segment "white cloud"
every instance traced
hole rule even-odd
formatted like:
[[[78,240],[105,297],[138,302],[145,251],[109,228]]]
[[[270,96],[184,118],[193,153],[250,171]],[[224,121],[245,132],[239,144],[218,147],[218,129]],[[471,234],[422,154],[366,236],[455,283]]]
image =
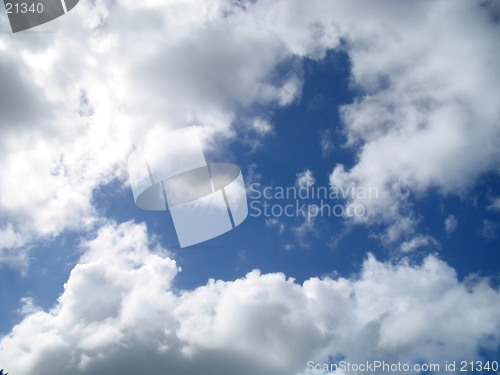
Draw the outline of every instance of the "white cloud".
[[[2,238],[2,245],[0,245],[0,249],[16,249],[22,247],[25,243],[25,238],[15,231],[12,224],[8,224],[0,230],[0,238]]]
[[[238,131],[233,125],[241,110],[255,120],[244,126],[257,126],[258,133],[269,133],[269,128],[253,110],[254,106],[272,109],[298,100],[302,86],[301,57],[322,58],[326,50],[337,47],[343,37],[352,68],[352,83],[362,93],[356,102],[343,107],[342,112],[348,143],[358,151],[358,163],[348,170],[338,165],[331,177],[331,185],[366,185],[380,188],[380,199],[364,202],[370,214],[361,220],[392,223],[409,218],[405,191],[422,193],[431,185],[452,193],[472,185],[475,177],[498,162],[498,68],[490,61],[497,61],[496,36],[498,25],[488,21],[487,9],[466,1],[447,1],[412,3],[385,1],[380,5],[355,1],[351,3],[312,1],[306,6],[297,1],[281,1],[237,3],[226,1],[197,2],[111,1],[83,2],[66,16],[40,27],[39,31],[58,30],[54,33],[25,33],[20,38],[0,37],[0,76],[9,84],[1,89],[0,128],[2,145],[0,191],[0,220],[13,223],[16,232],[26,243],[38,237],[53,237],[67,229],[89,228],[99,215],[91,204],[92,190],[116,177],[125,180],[123,164],[132,143],[141,141],[155,128],[171,129],[193,124],[199,125],[206,146],[215,149],[222,139],[235,139]],[[2,28],[7,28],[6,19],[2,19]],[[397,238],[397,225],[392,228]]]
[[[0,74],[11,91],[2,90],[1,131],[4,150],[0,165],[3,171],[0,195],[3,215],[41,235],[56,235],[66,228],[81,227],[72,217],[94,217],[88,201],[93,189],[113,177],[113,168],[123,159],[132,141],[141,141],[149,130],[159,126],[171,129],[195,123],[201,126],[204,140],[215,147],[218,138],[235,138],[233,124],[239,107],[248,110],[255,105],[278,106],[287,105],[299,98],[302,85],[300,57],[321,58],[327,50],[338,46],[342,37],[351,60],[352,82],[362,93],[355,103],[344,106],[342,112],[349,145],[360,145],[358,163],[347,171],[336,168],[331,184],[358,183],[377,186],[382,190],[383,199],[371,203],[370,220],[389,222],[405,214],[404,189],[421,192],[433,185],[448,193],[473,185],[474,177],[498,163],[498,77],[496,39],[498,24],[492,23],[486,7],[465,1],[446,1],[411,3],[384,1],[379,5],[357,1],[351,3],[312,1],[306,6],[297,1],[281,1],[236,3],[223,0],[200,3],[193,1],[160,3],[155,1],[136,2],[127,0],[116,2],[100,0],[81,4],[67,15],[38,29],[60,31],[52,34],[26,33],[21,39],[1,37]],[[27,176],[37,184],[23,183]],[[290,68],[281,74],[283,64]],[[2,19],[2,27],[7,28],[6,19]]]
[[[4,228],[0,228],[0,239],[2,240],[0,246],[0,265],[6,265],[10,267],[20,269],[23,273],[27,271],[29,264],[29,253],[27,249],[23,248],[29,240],[29,234],[23,235],[15,230],[11,224],[7,224]]]
[[[345,17],[339,16],[340,29],[344,31],[352,66],[352,83],[361,93],[354,103],[346,105],[341,109],[348,145],[357,151],[357,163],[347,171],[342,165],[336,166],[331,176],[332,185],[347,186],[353,182],[362,186],[377,186],[380,190],[380,199],[357,201],[367,206],[368,216],[358,221],[393,224],[412,213],[407,203],[409,194],[423,195],[430,188],[437,188],[438,192],[461,195],[473,185],[480,174],[498,165],[500,154],[497,144],[500,137],[498,122],[500,111],[500,73],[492,61],[499,59],[498,50],[495,46],[500,25],[492,22],[487,10],[478,3],[465,1],[403,2],[384,1],[380,4],[364,3],[364,8],[358,8],[360,2],[355,2],[343,12]],[[352,12],[353,8],[358,9],[355,23]]]
[[[488,21],[486,9],[467,1],[380,2],[266,1],[236,5],[229,1],[107,1],[81,2],[74,11],[39,30],[61,30],[55,33],[25,33],[22,38],[0,36],[0,77],[12,90],[1,92],[0,221],[13,223],[1,229],[0,236],[9,249],[1,249],[0,262],[26,265],[26,258],[12,258],[36,236],[54,237],[66,229],[88,229],[98,222],[98,209],[92,205],[92,190],[116,177],[124,181],[123,163],[133,141],[141,141],[152,130],[196,124],[202,127],[204,141],[215,147],[221,139],[236,138],[234,123],[239,108],[288,105],[299,98],[302,81],[296,57],[320,58],[343,38],[351,61],[353,84],[364,94],[342,110],[348,144],[359,151],[356,165],[348,170],[339,165],[331,175],[331,185],[378,186],[380,199],[361,202],[371,210],[366,220],[392,224],[384,235],[390,241],[412,232],[416,220],[407,204],[410,192],[424,193],[430,186],[452,194],[473,184],[476,176],[498,163],[499,68],[497,42],[498,26]],[[84,242],[85,255],[73,270],[57,305],[50,311],[31,311],[26,299],[26,318],[1,340],[0,362],[13,374],[106,374],[118,372],[176,373],[259,374],[287,374],[303,372],[307,359],[325,361],[329,355],[344,355],[353,362],[367,358],[408,361],[476,358],[478,346],[498,346],[500,296],[483,280],[458,281],[454,270],[431,255],[422,265],[389,265],[368,257],[359,276],[346,279],[313,278],[300,285],[280,273],[263,275],[255,271],[236,281],[213,281],[193,291],[177,291],[173,283],[179,267],[154,240],[148,240],[144,224],[106,224],[95,239]],[[310,233],[312,221],[307,220],[296,231]],[[288,74],[278,74],[278,66],[291,65]],[[306,187],[315,178],[304,176]],[[8,21],[0,19],[2,30]]]
[[[313,173],[310,169],[305,169],[304,171],[297,174],[296,177],[296,184],[299,189],[308,189],[314,186],[316,182],[316,180],[313,175]]]
[[[260,118],[256,118],[253,122],[253,126],[254,128],[257,132],[258,133],[262,135],[266,135],[272,133],[273,129],[273,128],[272,124],[268,121],[264,119]]]
[[[439,243],[432,237],[419,234],[411,239],[402,243],[400,247],[401,251],[405,253],[411,252],[423,247],[430,247],[435,248],[439,247]]]
[[[0,190],[0,222],[10,222],[16,235],[26,245],[39,238],[53,238],[65,230],[84,230],[92,227],[100,215],[99,208],[92,205],[92,191],[114,179],[126,180],[124,162],[133,143],[140,143],[155,129],[169,130],[194,124],[198,125],[206,148],[214,150],[221,141],[237,137],[234,123],[239,109],[251,118],[246,127],[255,127],[254,137],[260,137],[272,131],[272,126],[251,109],[256,105],[271,109],[291,103],[299,97],[302,85],[300,61],[294,55],[314,54],[335,42],[326,34],[308,33],[315,16],[311,14],[294,27],[294,35],[282,30],[295,16],[290,12],[290,19],[272,4],[262,6],[221,0],[203,3],[192,1],[159,2],[155,1],[98,1],[82,3],[64,17],[38,28],[39,33],[23,33],[10,38],[6,32],[0,39],[0,76],[3,84],[0,95],[0,142],[2,146]],[[1,18],[1,29],[8,29],[7,18]],[[281,75],[278,68],[289,65],[290,69]],[[311,42],[318,46],[309,49]]]
[[[458,225],[458,219],[453,215],[449,215],[445,220],[445,231],[447,235],[451,235],[456,229]]]
[[[329,356],[343,356],[352,362],[368,360],[442,362],[446,360],[478,358],[478,346],[493,349],[498,346],[500,294],[484,280],[473,278],[460,283],[454,269],[432,256],[428,256],[421,265],[385,264],[370,256],[365,260],[361,274],[348,278],[311,278],[300,285],[280,273],[266,274],[254,271],[235,281],[210,280],[207,284],[192,291],[178,291],[174,286],[174,279],[180,268],[153,239],[148,239],[145,225],[129,222],[118,225],[110,222],[98,231],[97,236],[82,243],[85,252],[77,266],[73,269],[56,306],[49,311],[32,311],[1,341],[0,362],[9,372],[19,374],[106,374],[125,371],[161,374],[168,368],[170,372],[233,374],[236,368],[240,374],[304,374],[307,361],[325,362]]]
[[[23,316],[27,316],[31,315],[44,310],[37,306],[33,298],[31,297],[22,297],[20,301],[22,305],[20,309],[17,311]]]

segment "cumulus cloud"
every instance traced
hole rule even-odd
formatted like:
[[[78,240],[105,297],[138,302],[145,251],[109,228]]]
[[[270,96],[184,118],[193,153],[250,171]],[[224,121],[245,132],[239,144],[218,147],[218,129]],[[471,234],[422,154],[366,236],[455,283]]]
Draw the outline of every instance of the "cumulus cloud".
[[[344,358],[353,362],[373,359],[407,363],[479,358],[479,347],[494,350],[498,345],[500,294],[483,279],[470,279],[460,283],[454,270],[442,261],[430,255],[419,265],[382,263],[370,255],[365,261],[361,273],[348,278],[312,278],[300,284],[280,273],[261,274],[257,269],[234,281],[209,280],[207,284],[190,291],[175,289],[175,276],[181,270],[154,238],[148,238],[145,225],[128,222],[123,224],[109,223],[101,228],[95,237],[84,241],[81,246],[85,253],[72,271],[57,304],[50,311],[39,311],[30,299],[24,299],[26,317],[1,341],[0,362],[15,374],[98,374],[146,372],[158,375],[168,370],[175,373],[262,374],[306,374],[306,361],[328,362],[329,358]]]
[[[340,46],[340,40],[351,61],[352,84],[361,92],[355,102],[344,106],[341,111],[348,145],[358,152],[358,162],[349,170],[339,164],[329,178],[333,186],[367,185],[380,188],[380,199],[361,202],[369,209],[361,221],[390,223],[397,238],[399,222],[412,220],[407,203],[409,193],[424,193],[430,186],[452,194],[472,186],[476,176],[498,163],[498,77],[496,40],[499,26],[491,20],[494,8],[463,1],[404,3],[385,1],[378,5],[356,1],[349,3],[312,1],[306,6],[297,1],[247,2],[214,1],[201,4],[193,1],[168,3],[100,0],[80,4],[74,11],[39,30],[57,28],[57,33],[30,33],[17,38],[1,37],[0,73],[11,91],[3,89],[0,114],[3,151],[0,163],[4,175],[0,183],[2,221],[14,222],[14,230],[28,242],[34,236],[54,236],[66,229],[87,227],[97,218],[90,200],[93,189],[117,177],[125,180],[121,163],[134,142],[140,143],[155,128],[171,129],[197,123],[207,147],[218,145],[221,139],[234,139],[238,130],[233,126],[240,109],[255,120],[247,121],[257,137],[270,133],[272,127],[251,109],[263,105],[273,108],[289,104],[299,98],[302,85],[300,58],[322,58],[327,50]],[[322,150],[325,155],[331,147],[323,135]]]
[[[9,85],[1,91],[0,124],[2,146],[0,192],[0,222],[11,222],[16,233],[27,241],[42,236],[55,236],[65,230],[87,228],[97,217],[91,202],[92,190],[116,177],[125,180],[122,163],[134,142],[140,143],[155,128],[169,129],[198,124],[207,147],[215,146],[223,139],[235,139],[239,130],[234,125],[240,111],[254,120],[247,121],[257,137],[267,134],[272,130],[253,107],[277,108],[299,99],[302,85],[300,58],[321,59],[327,50],[341,46],[350,58],[352,84],[360,93],[355,102],[344,106],[341,111],[348,146],[354,147],[358,157],[354,167],[336,166],[329,179],[334,186],[366,185],[380,188],[380,199],[361,202],[370,210],[360,221],[389,223],[392,237],[400,235],[400,221],[412,222],[401,230],[410,232],[415,223],[407,204],[408,194],[423,193],[432,186],[446,193],[457,193],[474,184],[475,177],[498,163],[499,68],[493,62],[498,60],[496,44],[499,26],[494,20],[496,6],[465,1],[381,2],[333,2],[311,1],[306,6],[299,1],[234,2],[227,0],[204,2],[110,1],[83,2],[67,15],[38,29],[42,31],[58,30],[51,33],[32,33],[0,39],[0,77]],[[323,136],[322,150],[325,155],[331,147]],[[6,19],[2,19],[2,29],[8,28]]]
[[[493,23],[498,6],[483,7],[468,1],[377,2],[271,1],[97,1],[81,2],[75,10],[39,30],[59,30],[54,33],[27,33],[20,37],[0,37],[0,78],[12,89],[0,95],[0,170],[0,262],[14,266],[27,265],[27,245],[39,236],[51,238],[68,229],[90,231],[103,221],[92,203],[92,191],[116,178],[125,183],[124,162],[134,142],[141,143],[153,134],[192,124],[200,125],[205,146],[214,148],[222,140],[235,139],[239,128],[234,126],[240,110],[253,119],[246,121],[258,137],[273,131],[253,111],[254,107],[276,108],[298,101],[302,84],[300,58],[321,59],[327,50],[341,45],[350,58],[353,86],[361,94],[341,111],[347,143],[357,155],[354,167],[336,166],[330,177],[331,186],[377,186],[379,199],[363,200],[369,214],[360,220],[390,224],[383,237],[390,242],[412,232],[417,221],[408,203],[412,194],[423,194],[432,186],[445,193],[460,193],[472,185],[478,175],[498,164],[499,110],[498,23]],[[274,374],[304,374],[306,361],[343,357],[352,361],[375,359],[411,362],[479,358],[479,349],[498,349],[500,295],[482,279],[459,281],[453,268],[431,255],[420,264],[387,264],[368,256],[359,275],[346,278],[312,278],[300,284],[280,273],[262,275],[258,270],[234,281],[212,280],[192,292],[174,287],[179,267],[141,224],[107,224],[92,238],[82,242],[83,256],[72,272],[56,305],[49,311],[40,310],[29,298],[23,300],[24,319],[1,341],[0,361],[12,374],[60,374],[159,373]],[[406,250],[434,244],[430,238],[416,236],[405,244]],[[315,231],[312,219],[293,229],[299,237]],[[313,173],[307,170],[298,177],[297,185],[314,185]],[[484,236],[494,234],[492,223],[485,221]],[[6,28],[5,16],[0,26]]]
[[[341,30],[344,31],[352,69],[352,83],[361,93],[354,102],[341,108],[347,142],[357,152],[358,160],[349,170],[338,164],[329,178],[333,186],[348,186],[352,183],[364,186],[378,186],[381,196],[376,200],[364,199],[361,203],[367,207],[367,216],[356,220],[367,223],[380,222],[396,226],[402,218],[411,218],[412,214],[408,201],[413,195],[421,195],[431,188],[443,193],[460,195],[473,185],[480,174],[494,168],[500,160],[500,154],[497,146],[500,136],[498,124],[500,111],[499,68],[491,62],[498,60],[498,49],[494,47],[500,31],[498,22],[494,23],[490,13],[477,2],[460,1],[412,2],[397,2],[385,1],[381,3],[366,3],[362,10],[356,13],[356,23],[350,17],[340,17]],[[353,10],[346,6],[345,15]],[[356,8],[359,2],[353,2],[351,6]]]
[[[285,27],[296,20],[296,13],[290,9],[283,13],[281,4],[256,4],[223,0],[200,3],[195,1],[176,1],[165,3],[154,1],[98,1],[80,3],[75,10],[49,24],[39,26],[38,32],[0,38],[0,75],[2,82],[0,101],[0,126],[2,153],[0,157],[0,229],[2,234],[13,232],[27,245],[38,238],[52,238],[67,230],[84,230],[92,227],[101,215],[92,204],[92,191],[116,178],[125,182],[124,161],[134,144],[141,144],[153,132],[170,130],[194,124],[198,125],[207,150],[213,149],[223,140],[235,138],[238,127],[234,126],[240,110],[248,120],[242,132],[254,130],[253,137],[261,137],[272,132],[272,126],[252,107],[263,106],[271,109],[290,104],[299,97],[302,85],[300,57],[322,55],[318,52],[336,44],[332,29],[325,33],[309,32],[316,18],[313,12],[294,26],[295,34],[288,33]],[[8,29],[7,19],[2,17],[1,29]]]

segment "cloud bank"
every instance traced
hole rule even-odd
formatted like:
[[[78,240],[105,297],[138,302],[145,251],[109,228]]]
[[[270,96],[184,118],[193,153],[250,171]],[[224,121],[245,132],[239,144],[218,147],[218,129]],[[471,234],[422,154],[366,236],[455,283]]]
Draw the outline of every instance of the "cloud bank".
[[[205,285],[190,291],[176,289],[174,280],[180,269],[155,240],[148,237],[146,225],[127,222],[119,225],[111,222],[101,228],[95,237],[82,242],[83,256],[73,270],[56,305],[49,311],[40,311],[31,303],[25,317],[1,342],[0,363],[14,374],[101,374],[146,372],[150,374],[174,373],[263,374],[305,374],[307,361],[328,362],[330,358],[344,358],[354,363],[369,360],[440,363],[446,360],[477,359],[480,348],[492,350],[498,347],[500,327],[500,293],[484,279],[470,279],[459,281],[453,269],[432,255],[417,265],[402,263],[394,265],[379,262],[369,254],[360,273],[349,278],[311,278],[301,285],[281,273],[261,274],[257,269],[234,281],[211,280]]]

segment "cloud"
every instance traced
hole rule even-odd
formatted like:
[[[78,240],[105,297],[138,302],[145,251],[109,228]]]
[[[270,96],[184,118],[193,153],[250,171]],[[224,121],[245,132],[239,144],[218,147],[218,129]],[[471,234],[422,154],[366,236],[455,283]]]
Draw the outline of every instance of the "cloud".
[[[325,129],[321,131],[320,132],[320,146],[323,159],[324,158],[325,158],[332,152],[334,148],[334,144],[333,144],[331,131],[329,129]]]
[[[24,236],[14,230],[12,224],[7,224],[5,227],[0,229],[0,238],[2,239],[2,243],[0,246],[0,265],[6,265],[13,268],[18,268],[24,272],[28,269],[29,263],[29,252],[23,248],[28,240],[28,236]]]
[[[0,96],[0,126],[2,153],[0,160],[0,223],[11,223],[1,234],[14,231],[26,246],[40,238],[52,238],[67,230],[90,230],[103,213],[91,203],[94,189],[116,179],[126,184],[125,160],[133,145],[140,144],[153,133],[198,124],[205,149],[214,151],[221,142],[236,138],[237,131],[257,138],[251,144],[272,131],[272,127],[254,107],[266,108],[267,113],[278,107],[290,104],[299,98],[302,85],[300,56],[317,56],[319,50],[335,45],[335,38],[324,33],[310,32],[309,28],[316,16],[312,14],[295,26],[293,35],[282,29],[294,20],[294,11],[284,15],[280,6],[233,2],[223,0],[200,4],[193,1],[160,3],[155,1],[83,2],[68,15],[38,28],[39,33],[28,33],[15,37],[0,37],[0,75],[3,84]],[[246,120],[242,130],[236,125],[240,113]],[[2,19],[2,28],[8,30],[7,19]]]
[[[224,140],[237,140],[238,128],[234,125],[241,114],[251,119],[245,127],[253,127],[262,117],[257,108],[275,109],[300,99],[302,84],[301,58],[321,59],[328,50],[341,46],[350,57],[352,86],[360,93],[354,103],[343,106],[341,111],[347,143],[357,155],[354,167],[336,166],[330,180],[332,185],[358,184],[380,188],[380,199],[361,202],[370,210],[360,221],[387,223],[397,238],[399,221],[412,219],[407,194],[422,194],[432,186],[445,193],[460,193],[473,185],[476,177],[498,163],[499,71],[493,61],[499,60],[496,45],[499,24],[493,22],[497,6],[459,1],[408,3],[385,1],[380,5],[356,1],[349,3],[312,1],[306,6],[297,1],[232,2],[223,0],[200,4],[194,1],[159,3],[155,1],[109,1],[84,2],[66,16],[40,27],[39,31],[59,30],[51,33],[28,33],[19,38],[0,38],[0,74],[10,90],[3,88],[0,112],[3,151],[0,164],[3,173],[0,185],[1,220],[13,223],[16,232],[28,242],[35,238],[56,236],[65,230],[86,228],[99,217],[91,203],[92,190],[116,178],[126,181],[123,163],[133,143],[139,143],[158,127],[167,130],[194,124],[200,125],[203,141],[213,149]],[[266,133],[268,127],[256,127]]]
[[[78,8],[40,31],[56,29],[57,33],[27,33],[21,39],[0,37],[0,77],[13,88],[0,105],[2,154],[0,158],[0,237],[8,247],[1,250],[0,261],[12,265],[27,264],[27,245],[35,238],[56,236],[66,230],[92,230],[104,221],[92,201],[92,191],[116,178],[125,184],[124,161],[132,146],[155,133],[197,123],[208,146],[237,138],[236,120],[240,112],[258,119],[253,107],[277,108],[299,100],[302,83],[300,58],[318,59],[344,41],[343,48],[350,57],[353,86],[361,95],[341,110],[347,144],[357,155],[354,167],[336,166],[329,179],[333,186],[377,186],[381,192],[377,200],[362,201],[370,210],[365,223],[382,222],[390,225],[384,235],[389,242],[412,232],[417,221],[408,202],[413,194],[423,194],[432,186],[445,193],[460,193],[475,183],[476,176],[498,164],[499,68],[497,46],[498,26],[487,9],[467,1],[405,2],[312,2],[286,1],[232,2],[99,0],[80,3]],[[498,348],[500,296],[483,279],[458,280],[454,269],[431,255],[421,264],[387,264],[368,256],[359,275],[343,278],[310,278],[301,285],[281,273],[263,274],[256,270],[235,281],[212,280],[193,291],[178,290],[174,284],[179,268],[141,223],[107,223],[94,238],[83,241],[84,256],[73,270],[55,307],[48,311],[38,311],[32,300],[24,299],[26,317],[1,341],[0,362],[13,374],[106,374],[118,372],[176,373],[287,374],[304,372],[306,360],[327,361],[330,355],[351,360],[382,359],[411,362],[478,358],[478,348]],[[296,234],[313,232],[312,222],[306,219]],[[405,246],[409,249],[431,240],[417,236]],[[305,174],[302,181],[307,187],[315,177]]]
[[[260,118],[256,118],[253,123],[253,126],[256,132],[262,135],[266,135],[271,133],[273,132],[273,128],[272,124],[268,121],[264,119]]]
[[[356,22],[352,22],[352,8],[358,9],[359,2],[352,3],[338,19],[344,33],[351,64],[351,83],[360,93],[354,102],[341,108],[347,143],[357,155],[357,162],[347,170],[342,164],[335,167],[330,179],[332,185],[347,186],[352,183],[363,186],[376,186],[381,190],[379,199],[358,201],[367,207],[367,216],[357,222],[395,224],[404,217],[412,217],[412,210],[408,202],[414,195],[423,196],[431,187],[444,194],[462,195],[473,186],[481,174],[494,168],[500,160],[500,152],[497,146],[500,135],[498,121],[500,110],[499,70],[492,62],[498,59],[498,49],[494,48],[500,27],[480,3],[463,1],[411,2],[405,3],[385,1],[381,4],[369,4],[356,14]],[[411,15],[401,22],[402,14]]]
[[[299,189],[308,189],[312,187],[316,183],[316,179],[314,178],[312,170],[306,169],[304,171],[297,174],[296,177],[296,184]]]
[[[417,235],[411,239],[402,243],[399,249],[404,253],[406,253],[414,251],[423,247],[433,247],[435,248],[439,247],[439,243],[431,236]]]
[[[500,225],[496,222],[488,219],[484,219],[482,223],[481,236],[485,237],[484,238],[492,240],[498,238],[499,236],[498,234],[500,229]]]
[[[32,315],[42,310],[41,308],[37,306],[33,298],[31,297],[22,297],[20,301],[22,305],[20,309],[17,311],[23,316],[27,316]]]
[[[495,197],[497,198],[492,199],[492,201],[490,205],[489,204],[488,209],[495,211],[500,211],[500,197]]]
[[[276,228],[278,233],[281,234],[283,234],[285,230],[285,225],[277,218],[268,218],[270,219],[266,219],[265,224],[266,222],[266,227],[271,228]]]
[[[453,268],[431,255],[418,265],[404,263],[393,265],[377,261],[371,254],[365,261],[360,274],[347,278],[312,278],[300,284],[280,273],[261,274],[257,269],[234,281],[209,280],[207,284],[190,291],[175,288],[175,278],[180,269],[154,238],[148,238],[146,225],[130,222],[119,224],[109,222],[99,230],[96,236],[82,242],[83,255],[71,273],[57,304],[50,311],[38,311],[29,299],[25,299],[26,316],[1,342],[0,361],[5,368],[15,374],[107,374],[114,372],[161,374],[167,368],[173,373],[205,373],[232,374],[237,369],[240,374],[306,374],[306,361],[327,362],[330,356],[357,362],[373,359],[409,363],[479,358],[479,347],[493,351],[498,345],[500,294],[483,279],[470,279],[460,282]]]
[[[453,215],[449,215],[445,220],[445,231],[447,235],[451,235],[456,229],[458,225],[458,221],[456,217]]]
[[[310,248],[311,246],[309,239],[312,236],[317,238],[319,235],[319,231],[315,224],[316,217],[322,209],[317,205],[309,205],[305,213],[301,211],[301,216],[297,219],[303,221],[299,224],[295,225],[290,228],[296,238],[298,245],[304,248]],[[312,171],[306,168],[304,171],[296,174],[296,180],[295,185],[300,190],[304,189],[305,190],[312,188],[316,182]]]
[[[315,226],[316,221],[316,217],[310,215],[310,211],[302,217],[302,223],[298,224],[291,227],[291,230],[295,237],[298,245],[304,248],[311,248],[310,236],[317,238],[319,237],[319,229]],[[318,211],[320,209],[317,207]]]
[[[2,137],[1,145],[5,136],[10,134],[13,129],[18,131],[34,130],[33,128],[42,128],[52,117],[50,101],[44,99],[44,91],[37,85],[33,81],[28,68],[22,65],[17,65],[18,61],[15,56],[15,51],[7,50],[0,48],[0,79],[2,83],[2,90],[0,90],[0,133]]]

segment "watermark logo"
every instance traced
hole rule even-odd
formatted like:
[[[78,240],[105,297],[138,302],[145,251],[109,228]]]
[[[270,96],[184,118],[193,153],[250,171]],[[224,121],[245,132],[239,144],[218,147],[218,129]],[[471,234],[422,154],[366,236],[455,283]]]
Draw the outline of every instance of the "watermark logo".
[[[317,217],[361,217],[366,215],[366,208],[361,202],[372,199],[378,199],[379,193],[377,187],[368,187],[352,185],[346,187],[302,186],[289,186],[285,187],[279,186],[263,186],[259,183],[254,183],[249,186],[250,210],[249,216],[254,217],[276,218],[285,217],[305,217],[309,219]],[[345,202],[352,202],[349,204],[342,204]]]
[[[79,0],[3,0],[13,33],[19,32],[28,29],[38,26],[51,21],[63,15],[71,10],[78,4]]]
[[[220,236],[242,223],[248,215],[248,209],[245,186],[240,168],[233,164],[225,163],[207,163],[203,151],[202,145],[197,135],[196,127],[190,126],[170,133],[136,149],[128,158],[129,175],[135,202],[138,207],[147,210],[170,210],[180,245],[186,247]]]

